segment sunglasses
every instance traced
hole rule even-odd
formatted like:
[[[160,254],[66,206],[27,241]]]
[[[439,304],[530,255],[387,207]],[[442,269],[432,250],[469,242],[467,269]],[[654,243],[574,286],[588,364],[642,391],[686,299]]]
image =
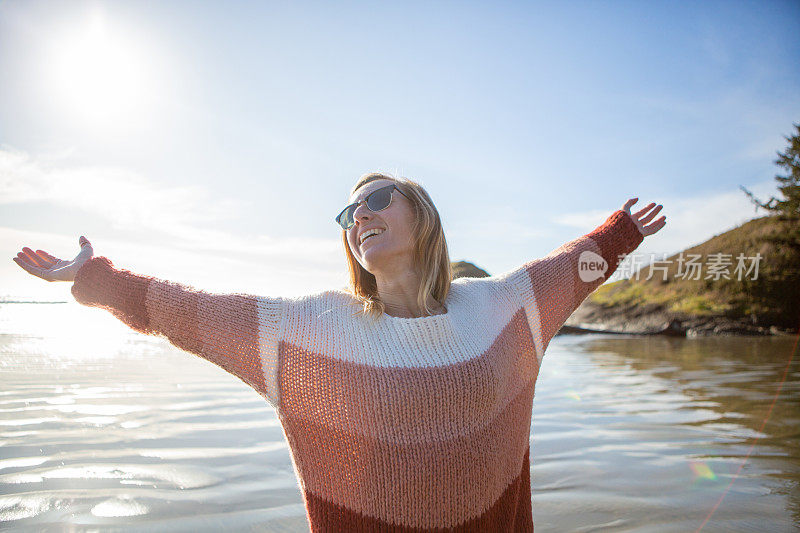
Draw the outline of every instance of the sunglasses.
[[[362,200],[349,205],[342,210],[335,220],[343,229],[348,230],[354,225],[354,212],[361,203],[366,203],[367,207],[373,212],[377,212],[386,209],[391,203],[393,190],[396,190],[405,197],[408,198],[396,185],[389,185],[384,187],[377,189],[369,194]]]

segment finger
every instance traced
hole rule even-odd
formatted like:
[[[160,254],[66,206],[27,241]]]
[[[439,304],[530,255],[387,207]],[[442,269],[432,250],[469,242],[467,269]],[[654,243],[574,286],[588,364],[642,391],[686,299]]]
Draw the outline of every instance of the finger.
[[[23,252],[18,252],[17,255],[17,259],[29,265],[34,266],[39,266],[38,264],[31,259],[29,255]]]
[[[646,235],[651,235],[657,232],[662,228],[663,228],[666,223],[666,217],[662,216],[661,218],[654,222],[648,225],[644,230]]]
[[[46,262],[41,259],[33,250],[27,247],[23,247],[23,251],[31,260],[36,266],[42,267],[46,266]]]
[[[648,215],[641,219],[642,223],[647,223],[651,221],[660,211],[663,207],[662,205],[658,205],[655,209],[651,211]]]
[[[29,256],[19,251],[17,257],[13,258],[17,264],[31,274],[44,279],[48,279],[48,274],[52,268],[48,267],[42,267],[31,260]]]
[[[39,267],[23,261],[18,258],[12,258],[16,263],[25,270],[32,275],[39,277],[43,279],[47,279],[45,271]]]
[[[87,260],[93,256],[93,248],[90,243],[86,242],[82,247],[79,253],[75,257],[73,261],[83,260],[83,261]]]
[[[624,204],[623,209],[624,210],[629,212],[631,206],[633,206],[638,200],[638,198],[631,198]]]
[[[46,260],[52,264],[54,264],[60,261],[60,259],[54,256],[43,250],[36,250],[36,254]]]
[[[646,206],[635,213],[635,217],[637,218],[641,218],[646,212],[653,208],[656,204],[652,202]]]
[[[42,268],[44,270],[50,270],[52,267],[57,265],[61,261],[56,258],[58,260],[54,263],[50,263],[39,257],[37,262],[31,259],[30,255],[20,252],[17,255],[17,259],[22,262],[30,266]]]

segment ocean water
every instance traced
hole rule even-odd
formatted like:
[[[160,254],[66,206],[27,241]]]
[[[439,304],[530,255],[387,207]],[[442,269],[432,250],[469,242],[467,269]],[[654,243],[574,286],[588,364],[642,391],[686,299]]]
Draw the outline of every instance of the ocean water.
[[[0,303],[0,529],[18,531],[308,531],[305,511],[282,430],[270,405],[241,381],[201,358],[173,347],[165,339],[137,334],[105,311],[70,303]],[[557,336],[548,348],[537,382],[531,437],[533,521],[537,531],[798,531],[800,522],[800,354],[794,354],[795,338],[734,338],[678,339],[596,335]]]

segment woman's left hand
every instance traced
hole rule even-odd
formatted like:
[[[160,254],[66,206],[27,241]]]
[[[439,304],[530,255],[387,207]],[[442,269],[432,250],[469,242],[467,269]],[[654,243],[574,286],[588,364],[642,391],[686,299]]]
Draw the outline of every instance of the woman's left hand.
[[[630,209],[638,200],[638,198],[632,198],[627,201],[622,208],[632,219],[643,236],[652,235],[661,229],[666,223],[666,218],[664,215],[654,222],[647,224],[656,216],[663,206],[659,204],[651,203],[642,209],[632,214]],[[655,209],[651,209],[655,206]]]

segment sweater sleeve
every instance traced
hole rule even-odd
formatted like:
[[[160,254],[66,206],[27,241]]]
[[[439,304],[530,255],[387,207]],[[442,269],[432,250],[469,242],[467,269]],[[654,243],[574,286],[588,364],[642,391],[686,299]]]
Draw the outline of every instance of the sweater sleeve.
[[[644,238],[632,218],[624,210],[617,210],[601,225],[589,233],[562,245],[544,257],[530,261],[503,276],[519,296],[526,313],[540,361],[551,339],[571,315],[591,293],[609,278],[616,270],[620,262],[640,245]]]
[[[124,269],[115,268],[108,258],[100,256],[91,258],[77,272],[71,291],[76,300],[83,305],[104,308],[137,332],[164,337],[177,347],[206,359],[239,378],[265,398],[275,409],[279,408],[277,384],[278,344],[284,301],[280,298],[267,298],[244,294],[214,294],[176,283],[134,273]]]

